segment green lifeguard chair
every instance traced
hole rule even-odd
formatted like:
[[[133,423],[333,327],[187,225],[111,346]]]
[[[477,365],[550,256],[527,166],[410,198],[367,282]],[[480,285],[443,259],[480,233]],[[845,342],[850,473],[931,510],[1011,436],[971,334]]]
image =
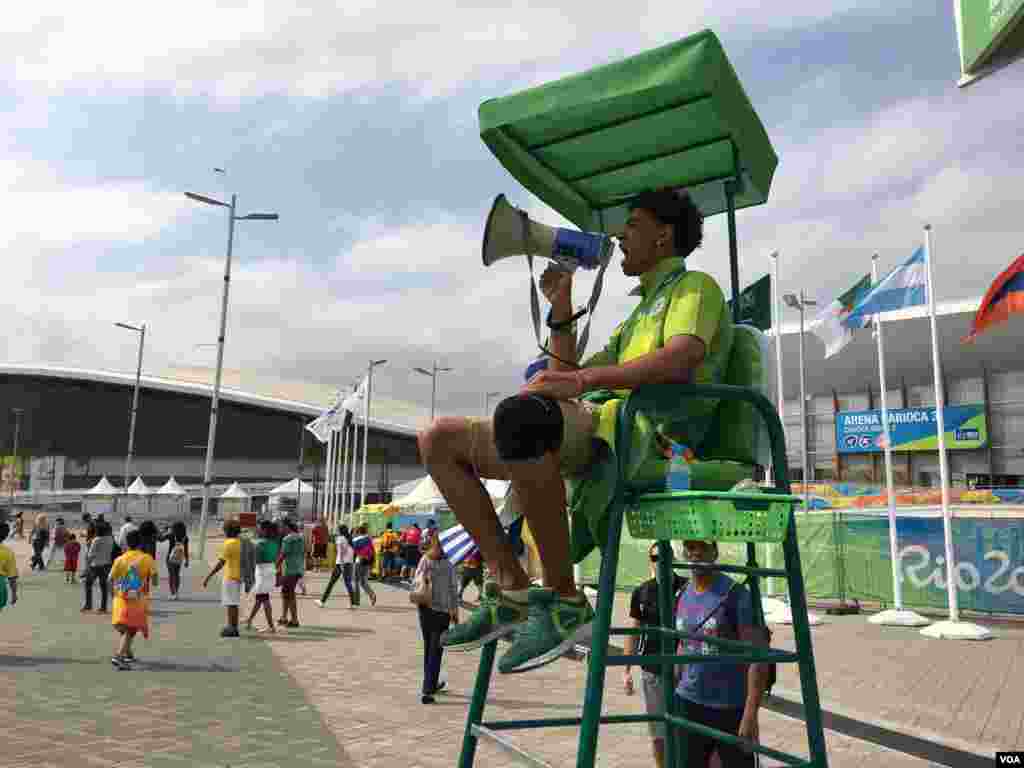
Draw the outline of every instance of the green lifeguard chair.
[[[472,767],[479,738],[487,738],[534,766],[546,765],[501,736],[510,729],[579,726],[578,768],[594,768],[600,725],[662,721],[667,725],[666,766],[682,768],[676,742],[692,731],[746,746],[786,764],[803,768],[827,768],[827,758],[794,517],[798,497],[790,494],[783,428],[773,405],[758,388],[768,357],[757,329],[738,325],[724,386],[651,385],[633,390],[618,411],[615,452],[619,478],[610,508],[609,535],[604,544],[582,716],[527,720],[488,721],[483,719],[498,641],[483,648],[465,731],[459,768]],[[715,34],[705,31],[631,58],[483,104],[479,111],[482,139],[518,181],[583,230],[621,234],[631,197],[646,189],[668,187],[687,190],[704,216],[727,213],[734,321],[738,321],[739,277],[735,209],[765,203],[778,158]],[[673,628],[670,568],[692,569],[692,563],[670,563],[672,539],[710,539],[747,542],[747,565],[714,565],[715,570],[748,575],[756,625],[763,625],[758,576],[785,577],[793,615],[796,652],[760,647],[745,642],[708,638],[721,651],[713,657],[675,654],[676,643],[684,635]],[[673,664],[710,663],[797,663],[805,713],[809,760],[746,741],[681,718],[674,703]],[[660,653],[640,657],[609,654],[609,637],[639,633],[637,629],[610,626],[623,521],[627,520],[633,537],[659,541]],[[691,398],[710,398],[720,401],[707,439],[694,449],[699,462],[691,465],[691,491],[668,492],[637,481],[636,477],[664,477],[663,466],[633,474],[633,484],[627,481],[633,428],[640,413],[657,425],[681,418],[680,404]],[[604,715],[601,708],[607,667],[629,663],[659,664],[666,683],[666,714],[659,716],[640,714]],[[736,482],[770,463],[775,486],[762,493],[729,492]],[[783,542],[783,569],[758,567],[754,542]]]

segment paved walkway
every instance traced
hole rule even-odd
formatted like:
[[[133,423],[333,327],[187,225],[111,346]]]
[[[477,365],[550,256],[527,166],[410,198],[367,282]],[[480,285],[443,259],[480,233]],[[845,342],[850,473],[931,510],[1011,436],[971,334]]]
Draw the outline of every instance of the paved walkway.
[[[224,618],[215,590],[187,595],[180,603],[157,599],[153,639],[138,642],[139,671],[117,672],[108,663],[114,637],[107,617],[78,614],[80,586],[64,586],[60,573],[28,574],[26,546],[15,544],[24,576],[20,605],[0,613],[0,686],[16,692],[8,720],[4,768],[69,765],[142,767],[185,766],[355,766],[371,768],[451,768],[456,765],[478,654],[448,654],[445,664],[450,688],[432,707],[419,704],[422,662],[417,617],[403,590],[374,584],[380,597],[377,607],[351,610],[341,584],[325,610],[314,604],[327,574],[309,575],[310,596],[300,599],[300,627],[274,638],[254,634],[232,641],[216,637]],[[829,623],[813,629],[823,703],[838,716],[832,721],[848,732],[852,723],[930,736],[963,751],[954,766],[969,765],[972,750],[990,763],[994,749],[1024,748],[1019,691],[1024,683],[1024,629],[997,625],[995,640],[980,645],[926,640],[911,630],[878,629],[859,617],[829,617]],[[564,660],[526,675],[496,676],[485,719],[579,714],[586,666]],[[911,768],[940,764],[830,730],[827,735],[831,767],[858,768],[866,764]],[[652,765],[645,726],[623,725],[603,728],[599,749],[601,767],[646,768]],[[566,728],[510,732],[513,741],[555,766],[574,766],[577,731]],[[767,710],[760,723],[765,744],[804,754],[805,734],[800,720]],[[610,669],[605,699],[607,712],[641,711],[642,698],[623,694],[620,671]],[[476,765],[487,768],[504,768],[520,764],[492,745],[481,743]],[[786,697],[799,689],[793,671],[780,667],[779,692]],[[789,645],[792,630],[777,627],[776,645]],[[192,578],[204,575],[195,563]]]

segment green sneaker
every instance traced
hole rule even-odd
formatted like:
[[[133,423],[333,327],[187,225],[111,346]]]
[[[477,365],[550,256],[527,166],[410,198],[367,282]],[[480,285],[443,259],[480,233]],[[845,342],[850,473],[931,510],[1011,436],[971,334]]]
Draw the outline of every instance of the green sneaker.
[[[515,641],[499,662],[499,671],[506,674],[523,672],[543,666],[559,659],[579,643],[590,639],[594,612],[589,602],[585,598],[578,603],[557,596],[552,589],[535,588],[530,590],[528,598],[528,617],[526,625],[518,630]]]
[[[486,582],[479,606],[465,621],[453,626],[441,636],[441,647],[453,652],[467,652],[480,648],[492,640],[512,633],[516,627],[526,620],[528,614],[527,605],[513,601],[503,594],[500,586],[495,582]]]

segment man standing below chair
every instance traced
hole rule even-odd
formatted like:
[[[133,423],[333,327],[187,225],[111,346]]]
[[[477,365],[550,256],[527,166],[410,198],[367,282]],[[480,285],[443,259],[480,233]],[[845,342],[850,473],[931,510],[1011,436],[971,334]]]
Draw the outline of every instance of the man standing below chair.
[[[683,665],[676,693],[679,713],[685,719],[756,742],[759,736],[758,717],[761,701],[768,684],[769,665],[755,664],[696,663]],[[721,572],[695,566],[692,578],[679,597],[676,609],[676,629],[692,636],[680,642],[680,653],[712,656],[719,653],[719,647],[703,639],[707,637],[744,641],[767,647],[768,641],[766,628],[754,626],[751,595],[748,589]],[[691,768],[710,768],[712,753],[717,750],[721,768],[755,768],[756,753],[686,730],[686,767]],[[714,563],[718,557],[717,543],[710,541],[685,541],[684,546],[688,563]]]

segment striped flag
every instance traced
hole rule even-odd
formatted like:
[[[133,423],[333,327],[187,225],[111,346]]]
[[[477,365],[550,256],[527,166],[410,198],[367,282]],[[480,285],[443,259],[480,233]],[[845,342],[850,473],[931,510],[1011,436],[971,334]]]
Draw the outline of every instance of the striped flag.
[[[893,270],[867,293],[843,321],[844,326],[852,330],[865,326],[873,315],[927,303],[927,274],[923,247],[919,247],[908,261]]]
[[[1021,255],[1005,270],[996,278],[986,293],[972,322],[970,333],[962,339],[962,343],[972,343],[980,333],[1007,320],[1013,314],[1024,314],[1024,255]]]
[[[828,358],[838,353],[853,339],[853,329],[846,326],[844,321],[856,305],[870,291],[870,275],[865,274],[861,279],[827,306],[808,325],[808,330],[820,338],[826,348],[825,357]]]
[[[440,535],[440,541],[442,549],[446,557],[453,566],[458,564],[479,549],[476,544],[462,525],[458,525],[443,531]]]

